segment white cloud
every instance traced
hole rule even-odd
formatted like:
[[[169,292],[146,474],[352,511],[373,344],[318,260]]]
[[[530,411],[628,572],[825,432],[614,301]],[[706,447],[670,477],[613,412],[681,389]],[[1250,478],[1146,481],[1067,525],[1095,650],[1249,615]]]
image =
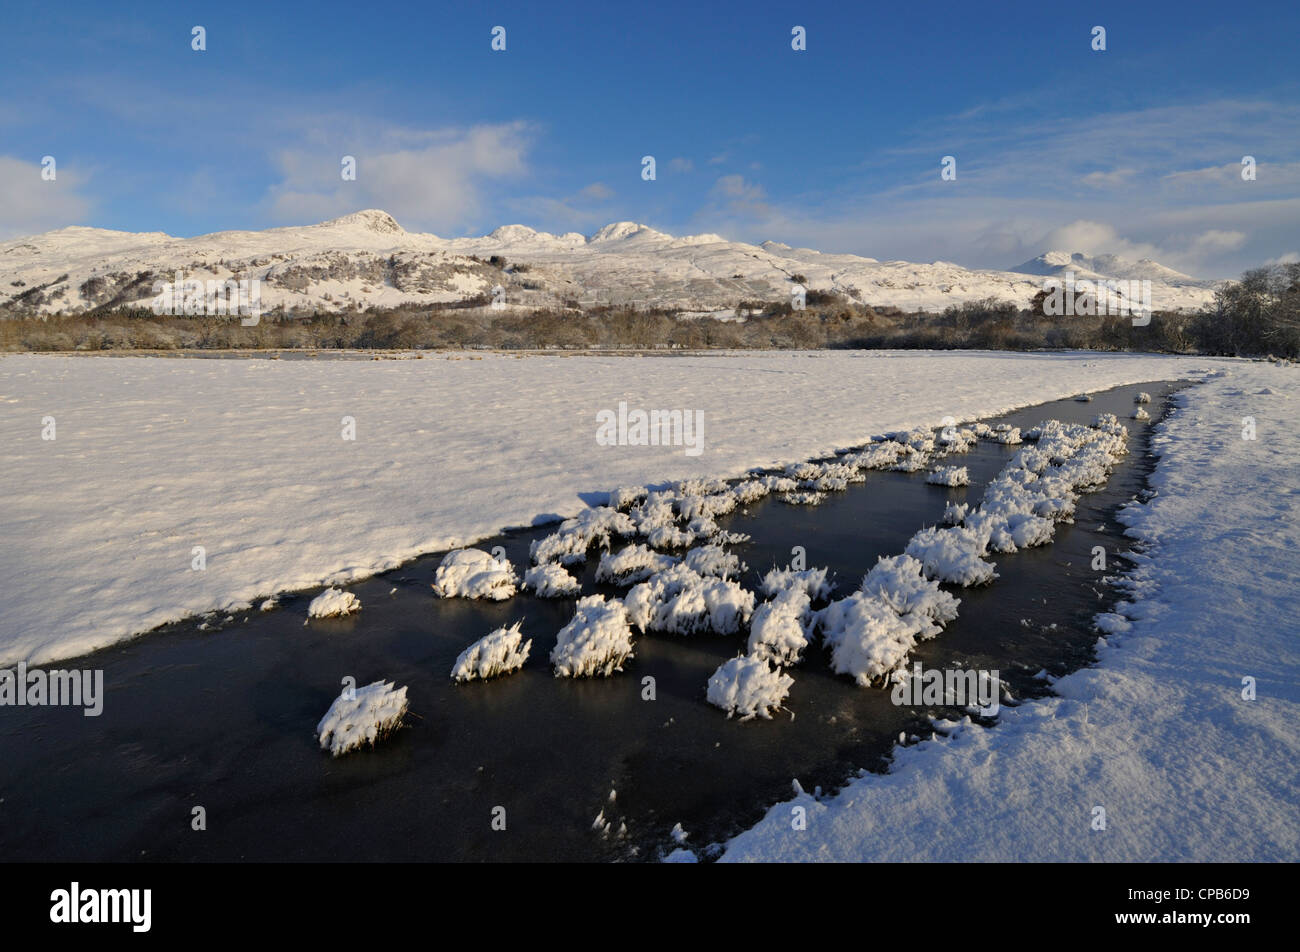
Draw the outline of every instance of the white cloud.
[[[317,135],[311,147],[286,148],[274,156],[283,176],[267,193],[272,216],[277,220],[297,224],[323,220],[363,208],[373,207],[388,210],[411,228],[453,232],[469,223],[481,212],[487,187],[494,181],[522,176],[527,171],[526,156],[531,135],[527,123],[518,122],[433,131],[393,127],[367,136],[359,146]],[[340,174],[342,155],[353,155],[356,160],[356,181],[344,181]]]
[[[41,178],[41,164],[7,156],[0,156],[0,238],[28,235],[86,222],[92,204],[91,200],[80,192],[89,178],[73,168],[55,165],[55,179],[49,182]]]

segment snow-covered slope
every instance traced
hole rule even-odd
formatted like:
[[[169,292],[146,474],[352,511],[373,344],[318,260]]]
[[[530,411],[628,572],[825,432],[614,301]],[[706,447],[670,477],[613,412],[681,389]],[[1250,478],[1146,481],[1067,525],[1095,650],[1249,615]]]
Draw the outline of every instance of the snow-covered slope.
[[[1096,256],[1060,251],[1048,251],[1010,270],[1014,272],[1040,276],[1064,277],[1068,273],[1073,273],[1077,279],[1149,280],[1177,286],[1195,286],[1212,287],[1217,282],[1203,282],[1147,258],[1133,262],[1115,255],[1105,254]]]
[[[575,233],[555,235],[509,224],[481,237],[449,239],[407,232],[386,212],[369,209],[316,225],[176,238],[159,232],[135,233],[75,227],[0,243],[0,303],[44,312],[74,312],[104,305],[149,305],[155,280],[173,281],[178,271],[186,279],[258,278],[264,307],[317,311],[482,299],[500,284],[508,307],[614,304],[658,306],[692,312],[728,311],[743,301],[788,299],[797,277],[810,289],[834,290],[865,304],[937,311],[953,303],[989,297],[1027,304],[1043,285],[1043,277],[1074,269],[1078,277],[1150,278],[1155,309],[1193,309],[1209,301],[1215,283],[1199,281],[1152,262],[1050,252],[1011,271],[970,270],[951,263],[884,262],[848,254],[829,254],[770,241],[759,245],[730,241],[712,233],[677,238],[635,222],[612,222],[588,237]]]

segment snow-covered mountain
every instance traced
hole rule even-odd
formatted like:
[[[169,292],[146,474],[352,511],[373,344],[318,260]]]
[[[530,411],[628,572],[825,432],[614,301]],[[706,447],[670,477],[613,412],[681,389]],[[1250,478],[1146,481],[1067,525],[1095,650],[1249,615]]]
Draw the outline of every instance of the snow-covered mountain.
[[[660,306],[695,313],[731,311],[739,302],[785,300],[797,280],[810,289],[837,291],[866,304],[933,311],[964,301],[992,297],[1025,305],[1043,286],[1044,278],[1073,270],[1078,278],[1150,278],[1155,309],[1191,309],[1210,301],[1216,282],[1200,281],[1145,259],[1134,264],[1119,258],[1048,252],[1010,271],[970,270],[947,262],[913,263],[825,253],[769,241],[759,245],[729,241],[715,234],[675,237],[634,222],[612,222],[588,237],[578,233],[554,235],[519,225],[506,225],[482,237],[448,239],[406,231],[386,211],[366,210],[315,225],[217,233],[190,238],[74,227],[0,243],[0,306],[27,308],[45,313],[82,311],[99,306],[150,305],[157,281],[260,279],[262,308],[307,311],[484,300],[500,285],[509,308],[619,303]]]
[[[1212,286],[1215,282],[1200,282],[1190,276],[1160,264],[1149,258],[1142,258],[1135,262],[1110,254],[1092,256],[1061,251],[1048,251],[1010,270],[1020,273],[1042,276],[1064,277],[1067,272],[1073,272],[1076,280],[1087,279],[1147,280],[1159,281],[1169,284],[1207,284]]]

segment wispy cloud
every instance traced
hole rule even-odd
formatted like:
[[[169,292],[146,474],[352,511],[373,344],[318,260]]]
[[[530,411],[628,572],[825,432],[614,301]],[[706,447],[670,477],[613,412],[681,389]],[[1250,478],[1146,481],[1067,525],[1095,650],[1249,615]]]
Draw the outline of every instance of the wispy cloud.
[[[282,149],[274,156],[282,177],[267,192],[267,204],[272,218],[288,223],[315,221],[367,207],[389,209],[412,227],[450,233],[479,217],[489,188],[499,180],[522,177],[526,172],[531,129],[525,121],[437,130],[390,127],[368,130],[360,142],[316,133],[311,144]],[[341,173],[343,156],[350,155],[356,160],[356,180],[345,180]]]
[[[94,203],[83,192],[89,177],[76,169],[54,167],[55,178],[51,180],[42,179],[42,165],[9,156],[0,156],[0,238],[28,235],[84,221]]]

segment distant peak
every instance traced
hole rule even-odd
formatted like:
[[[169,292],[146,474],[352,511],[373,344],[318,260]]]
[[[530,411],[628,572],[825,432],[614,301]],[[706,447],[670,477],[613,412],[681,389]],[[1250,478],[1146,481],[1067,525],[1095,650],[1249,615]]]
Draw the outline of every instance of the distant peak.
[[[628,221],[607,224],[591,236],[590,240],[594,242],[626,239],[639,234],[658,236],[663,234],[642,224]]]
[[[490,233],[488,237],[506,242],[526,240],[539,234],[536,230],[522,224],[512,224],[498,227]]]
[[[368,231],[384,234],[401,234],[405,231],[396,220],[386,212],[378,209],[368,209],[353,213],[321,223],[320,227],[354,227],[359,226]]]

